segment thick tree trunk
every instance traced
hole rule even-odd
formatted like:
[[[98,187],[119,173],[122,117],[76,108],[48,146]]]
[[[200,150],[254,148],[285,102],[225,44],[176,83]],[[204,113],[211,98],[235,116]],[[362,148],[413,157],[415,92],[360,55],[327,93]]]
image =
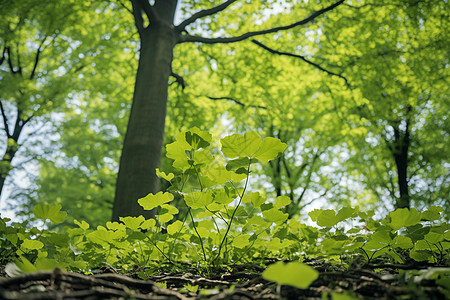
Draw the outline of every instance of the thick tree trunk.
[[[119,217],[143,215],[147,217],[152,216],[152,212],[144,211],[136,201],[150,193],[156,193],[159,189],[159,182],[154,170],[159,167],[163,145],[168,89],[168,79],[171,73],[171,65],[173,57],[173,49],[177,41],[177,36],[170,22],[163,22],[153,23],[141,32],[141,46],[139,63],[131,112],[123,146],[116,189],[112,220],[117,221]]]

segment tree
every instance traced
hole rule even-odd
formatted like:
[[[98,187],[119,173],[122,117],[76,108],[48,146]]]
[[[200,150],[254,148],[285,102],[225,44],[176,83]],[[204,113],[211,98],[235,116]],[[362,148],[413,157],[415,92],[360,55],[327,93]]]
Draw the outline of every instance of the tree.
[[[65,220],[69,225],[72,218],[85,220],[94,226],[103,223],[110,219],[111,215],[119,156],[131,102],[129,96],[133,91],[133,75],[136,71],[137,35],[135,31],[132,16],[113,3],[97,1],[91,5],[81,6],[77,12],[80,17],[77,22],[69,25],[61,38],[72,41],[78,47],[73,57],[82,57],[83,68],[77,74],[67,74],[68,79],[78,84],[73,86],[67,85],[68,90],[64,97],[64,104],[54,117],[54,111],[49,112],[52,122],[46,125],[46,136],[50,137],[43,146],[32,146],[41,153],[34,162],[39,163],[39,168],[34,167],[27,175],[31,182],[26,187],[16,188],[8,196],[20,205],[15,211],[24,214],[29,214],[34,205],[44,203],[61,204],[70,214],[70,219]],[[21,155],[26,158],[26,152]]]
[[[436,152],[445,150],[449,135],[441,110],[448,105],[448,87],[449,69],[446,61],[448,33],[445,29],[448,25],[448,14],[445,1],[360,1],[344,5],[345,14],[333,15],[322,30],[324,42],[316,54],[327,61],[332,69],[348,78],[353,91],[347,94],[347,103],[342,105],[341,111],[348,115],[358,116],[348,124],[367,130],[361,141],[356,143],[359,154],[355,158],[367,183],[380,198],[389,198],[395,208],[409,208],[414,204],[419,206],[428,203],[442,204],[446,199],[449,187],[445,183],[448,177],[442,167],[447,159]],[[368,173],[366,163],[368,159],[374,162],[372,166],[377,166],[375,174]],[[433,191],[429,189],[431,182],[442,182],[437,189]],[[430,147],[434,142],[431,138],[435,139],[439,131],[442,142]],[[336,30],[337,26],[328,26],[333,23],[344,25],[342,30]],[[433,149],[439,144],[440,150]]]
[[[169,79],[170,75],[181,81],[180,76],[172,71],[173,49],[177,44],[194,42],[203,44],[234,43],[255,36],[279,32],[309,23],[326,12],[332,10],[344,2],[344,0],[339,1],[316,11],[300,21],[264,30],[250,30],[243,33],[239,33],[234,37],[213,37],[218,34],[211,31],[212,37],[207,37],[189,34],[195,21],[205,18],[211,20],[235,2],[235,0],[229,0],[211,8],[201,10],[186,17],[178,26],[173,23],[178,4],[176,0],[154,1],[153,5],[146,0],[131,0],[132,11],[141,42],[140,55],[132,106],[121,157],[112,219],[117,220],[121,216],[149,215],[141,209],[136,200],[151,192],[155,193],[159,187],[158,180],[154,171],[160,165],[164,134]],[[265,2],[261,4],[252,4],[252,7],[267,8]],[[191,5],[190,9],[196,9],[197,3]],[[235,15],[238,7],[234,6],[234,11]],[[185,15],[187,10],[183,8]]]
[[[357,139],[347,141],[359,155],[353,155],[349,162],[355,161],[354,165],[366,179],[365,183],[375,194],[379,200],[390,202],[397,208],[433,203],[442,204],[448,192],[448,174],[445,170],[445,157],[428,147],[433,142],[427,136],[436,138],[436,133],[440,132],[444,142],[439,144],[442,152],[448,137],[442,109],[447,106],[445,99],[448,94],[448,68],[446,64],[445,32],[441,23],[448,19],[442,1],[423,1],[419,3],[358,1],[352,5],[345,4],[344,12],[326,14],[327,22],[315,27],[311,25],[309,34],[315,42],[309,43],[302,38],[304,33],[297,34],[294,44],[286,41],[269,42],[276,45],[269,47],[258,41],[253,42],[273,54],[294,57],[337,79],[327,84],[335,99],[345,99],[336,106],[338,115],[345,115],[350,134]],[[373,163],[367,165],[368,159]],[[366,172],[373,169],[374,173]],[[280,169],[278,164],[275,169]]]
[[[2,124],[0,137],[3,141],[0,148],[1,153],[0,168],[0,195],[3,189],[6,179],[14,167],[13,161],[22,146],[39,133],[39,125],[45,123],[50,112],[56,111],[64,106],[64,97],[77,85],[76,74],[85,66],[79,55],[86,49],[81,52],[77,44],[68,40],[63,34],[81,17],[78,13],[85,4],[75,4],[70,1],[46,2],[30,0],[17,2],[8,0],[0,3],[1,18],[0,25],[0,73],[2,94],[0,100],[0,109]]]

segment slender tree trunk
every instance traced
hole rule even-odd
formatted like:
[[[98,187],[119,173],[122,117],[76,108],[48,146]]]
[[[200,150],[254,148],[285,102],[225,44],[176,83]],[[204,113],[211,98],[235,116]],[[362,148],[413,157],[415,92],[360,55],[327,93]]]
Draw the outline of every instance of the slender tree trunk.
[[[281,158],[277,158],[276,160],[269,161],[272,171],[272,185],[274,186],[276,194],[277,197],[282,195],[281,173]]]
[[[0,196],[1,196],[6,179],[6,178],[9,174],[11,169],[12,169],[11,164],[13,158],[14,158],[16,151],[10,147],[8,147],[5,154],[1,160],[0,161]]]
[[[0,176],[0,196],[1,196],[3,189],[6,178],[6,177],[8,174],[1,173]]]
[[[407,172],[408,164],[408,152],[410,143],[409,122],[407,122],[405,131],[403,133],[398,127],[394,128],[395,144],[393,155],[395,160],[397,170],[398,184],[399,188],[400,196],[396,201],[395,206],[397,208],[410,208],[410,199],[408,183],[408,176]]]
[[[134,216],[143,215],[149,218],[153,213],[142,209],[137,200],[149,194],[159,192],[159,182],[154,170],[159,167],[163,145],[168,89],[168,79],[171,73],[171,65],[173,57],[173,49],[177,41],[177,36],[172,25],[172,19],[168,22],[157,22],[144,29],[141,34],[141,47],[132,107],[120,161],[120,168],[116,188],[112,220],[116,221],[122,216]]]

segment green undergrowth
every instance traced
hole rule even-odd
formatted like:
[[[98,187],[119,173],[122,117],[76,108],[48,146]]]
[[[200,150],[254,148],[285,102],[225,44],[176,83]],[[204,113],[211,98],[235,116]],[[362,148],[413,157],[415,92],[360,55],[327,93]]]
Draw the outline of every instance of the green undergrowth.
[[[285,150],[286,145],[277,139],[268,137],[263,139],[255,132],[231,135],[220,140],[220,151],[212,146],[212,136],[207,132],[194,128],[178,134],[174,143],[167,145],[167,157],[171,158],[176,172],[167,174],[157,169],[156,175],[172,184],[168,191],[149,195],[137,201],[143,208],[155,211],[155,218],[146,219],[142,216],[120,218],[120,222],[108,222],[103,226],[92,228],[84,221],[75,220],[73,226],[59,231],[48,231],[49,225],[62,223],[68,215],[57,205],[40,204],[34,207],[34,219],[44,222],[44,229],[30,228],[0,217],[0,228],[1,264],[8,264],[6,270],[9,274],[56,268],[78,272],[91,273],[106,267],[125,273],[136,269],[140,278],[145,279],[163,268],[181,271],[193,266],[200,272],[208,273],[217,268],[246,263],[264,263],[269,257],[283,260],[268,267],[263,274],[264,279],[305,289],[319,275],[314,269],[302,263],[306,259],[325,259],[346,268],[356,265],[384,263],[401,264],[426,264],[449,265],[450,225],[442,219],[442,207],[433,206],[422,212],[412,209],[396,209],[380,220],[374,218],[374,213],[350,207],[344,207],[337,211],[330,209],[317,209],[310,212],[309,216],[318,226],[309,226],[296,219],[289,219],[284,209],[291,202],[289,197],[283,196],[268,200],[262,193],[248,191],[252,166],[275,159]],[[447,289],[450,285],[449,269],[437,277]]]

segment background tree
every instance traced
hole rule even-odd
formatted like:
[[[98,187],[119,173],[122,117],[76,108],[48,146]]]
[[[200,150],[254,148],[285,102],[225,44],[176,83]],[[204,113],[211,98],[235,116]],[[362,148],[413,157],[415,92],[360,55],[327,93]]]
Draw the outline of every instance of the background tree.
[[[340,70],[358,90],[358,94],[353,94],[354,105],[351,112],[361,118],[353,124],[367,128],[369,133],[365,140],[365,146],[359,149],[358,164],[370,157],[372,161],[379,161],[376,166],[384,165],[384,171],[377,171],[383,175],[383,183],[372,186],[377,193],[387,195],[395,208],[410,207],[414,204],[419,206],[424,203],[444,204],[449,190],[447,176],[443,167],[447,162],[447,158],[435,152],[444,152],[449,138],[447,122],[439,110],[448,106],[448,83],[449,75],[447,42],[449,38],[447,30],[449,17],[445,1],[424,1],[416,2],[394,1],[379,2],[366,1],[350,5],[345,5],[343,9],[345,17],[333,16],[348,29],[344,30],[337,30],[324,23],[323,36],[328,41],[320,50],[318,55],[341,66]],[[446,182],[435,191],[436,186],[424,183],[428,181],[437,182]],[[375,174],[365,172],[368,181],[378,180]],[[435,138],[438,131],[440,136],[438,143],[429,140],[427,136]],[[361,38],[357,43],[351,40],[357,33]],[[380,187],[389,193],[381,192]],[[430,156],[430,151],[435,153]]]
[[[85,14],[81,15],[82,8],[89,3],[74,3],[70,1],[61,1],[55,2],[26,0],[28,1],[1,1],[0,6],[1,13],[0,30],[0,73],[2,94],[0,100],[0,108],[2,124],[0,137],[3,141],[0,145],[1,156],[0,167],[0,195],[3,189],[6,179],[14,167],[13,160],[25,144],[30,144],[35,136],[47,128],[41,125],[49,121],[49,113],[61,110],[65,105],[65,98],[78,84],[77,74],[86,66],[82,53],[87,49],[80,50],[80,44],[64,35],[80,19],[87,17]]]
[[[40,156],[38,173],[29,172],[33,182],[25,188],[14,190],[10,196],[22,205],[18,210],[27,215],[35,204],[46,202],[62,205],[69,213],[70,217],[65,221],[70,224],[72,218],[85,220],[94,225],[103,223],[110,219],[111,215],[119,156],[131,104],[129,97],[132,93],[138,47],[132,16],[120,6],[107,2],[94,2],[91,6],[81,7],[79,13],[82,17],[75,23],[68,25],[63,37],[78,46],[76,55],[83,58],[84,67],[78,74],[66,75],[78,84],[66,94],[64,107],[59,110],[57,115],[53,114],[51,124],[47,124],[47,136],[52,137],[47,146],[48,153]]]
[[[376,198],[383,201],[387,206],[410,207],[412,203],[419,206],[432,203],[443,204],[449,188],[446,158],[438,153],[431,155],[425,154],[433,149],[426,146],[427,134],[434,137],[439,131],[443,142],[438,144],[442,154],[448,141],[448,128],[445,124],[446,117],[441,113],[440,107],[447,107],[445,99],[448,94],[448,65],[445,58],[448,53],[445,47],[446,35],[441,29],[447,27],[441,22],[448,19],[444,10],[445,3],[441,1],[414,3],[361,1],[352,5],[343,4],[347,9],[325,15],[327,21],[320,25],[314,24],[308,27],[309,32],[296,33],[293,43],[280,38],[266,43],[254,42],[271,53],[294,57],[335,78],[336,82],[329,83],[327,88],[332,91],[334,99],[342,99],[336,107],[338,118],[343,116],[354,139],[347,141],[347,145],[354,145],[346,151],[357,153],[347,160],[348,168],[360,169],[360,173],[365,179],[365,185],[372,190]],[[274,170],[280,170],[278,163]],[[302,38],[309,35],[309,40]],[[367,160],[372,162],[368,167]]]

